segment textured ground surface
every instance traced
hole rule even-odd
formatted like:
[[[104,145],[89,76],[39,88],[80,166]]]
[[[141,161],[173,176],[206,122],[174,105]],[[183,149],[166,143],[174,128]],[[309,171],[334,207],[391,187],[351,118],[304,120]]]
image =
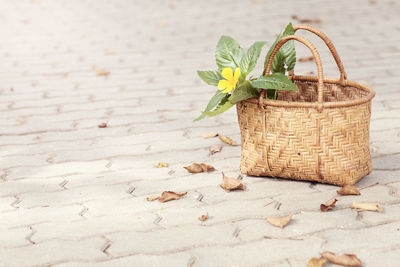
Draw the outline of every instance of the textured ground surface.
[[[243,266],[305,266],[307,260],[325,250],[341,253],[355,253],[368,266],[397,266],[400,260],[400,96],[398,69],[400,65],[399,1],[316,1],[198,1],[49,1],[5,1],[1,3],[0,89],[0,266]],[[215,89],[205,85],[196,76],[196,69],[214,69],[214,47],[221,34],[233,35],[245,48],[258,39],[271,42],[289,20],[294,14],[300,19],[320,19],[318,26],[332,38],[342,58],[350,79],[368,84],[378,92],[373,104],[371,135],[374,172],[359,183],[359,187],[377,184],[362,190],[359,197],[340,197],[335,211],[326,213],[319,212],[319,204],[335,196],[338,187],[274,179],[244,177],[245,191],[226,193],[218,187],[222,170],[230,177],[239,175],[240,148],[225,145],[220,153],[210,156],[208,146],[220,143],[219,139],[202,139],[203,132],[217,131],[239,142],[240,138],[234,109],[217,118],[192,123]],[[147,202],[145,197],[165,190],[188,191],[187,197],[167,203]],[[383,213],[365,212],[359,213],[347,207],[355,200],[381,203]],[[333,60],[321,42],[311,38],[319,48],[327,76],[338,76]],[[194,162],[203,162],[214,165],[218,172],[190,175],[182,167]],[[294,219],[284,230],[268,225],[266,216],[285,215],[289,210]],[[316,72],[314,63],[297,64],[296,73]],[[169,168],[153,168],[157,162],[169,162]],[[211,218],[202,224],[197,218],[207,212]],[[298,44],[299,57],[310,54]],[[96,70],[110,71],[108,76],[96,76]],[[97,128],[102,122],[108,122],[109,128]]]

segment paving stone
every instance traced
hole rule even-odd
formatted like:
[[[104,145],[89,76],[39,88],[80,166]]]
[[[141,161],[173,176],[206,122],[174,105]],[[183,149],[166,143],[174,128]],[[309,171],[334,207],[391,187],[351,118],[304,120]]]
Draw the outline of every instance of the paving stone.
[[[103,259],[109,257],[101,251],[102,247],[106,242],[101,237],[94,237],[96,238],[85,239],[77,241],[57,240],[52,240],[41,243],[19,247],[11,248],[0,248],[0,264],[4,266],[31,266],[49,264],[60,262],[77,260],[98,259]],[[10,255],[20,255],[20,257],[10,257]]]
[[[133,254],[144,254],[152,252],[156,252],[160,253],[165,252],[179,252],[188,250],[193,247],[208,246],[215,244],[230,244],[235,243],[234,237],[232,235],[234,228],[229,224],[221,224],[219,225],[210,226],[194,225],[168,228],[146,233],[134,232],[115,233],[107,235],[107,238],[111,240],[112,244],[108,251],[113,255],[117,256]],[[134,242],[137,240],[142,240],[139,242]],[[160,242],[160,240],[164,240],[166,242]]]
[[[329,242],[324,243],[322,249],[325,250],[332,251],[336,253],[340,253],[357,254],[362,261],[366,261],[364,265],[368,265],[367,260],[373,257],[364,257],[369,253],[370,255],[372,251],[389,251],[393,248],[398,247],[398,240],[400,237],[400,222],[395,222],[386,224],[363,228],[352,230],[354,231],[336,230],[329,230],[319,235]],[[385,262],[393,260],[395,258],[388,258],[384,259],[379,252],[374,256]]]
[[[304,0],[301,4],[291,1],[143,1],[55,1],[47,0],[17,1],[5,0],[2,4],[2,34],[0,72],[0,266],[304,266],[308,260],[326,249],[341,253],[356,253],[367,266],[395,266],[399,261],[398,231],[400,198],[400,153],[400,94],[396,86],[400,81],[394,67],[399,65],[400,43],[398,20],[399,3],[392,0],[370,1],[330,1]],[[241,139],[235,107],[216,117],[193,122],[203,109],[216,89],[203,83],[195,71],[215,69],[214,48],[222,33],[233,37],[246,49],[255,41],[267,41],[269,46],[290,19],[295,24],[316,19],[321,21],[310,23],[325,32],[336,46],[350,79],[370,85],[378,93],[372,103],[370,140],[374,171],[356,184],[361,190],[361,196],[337,196],[337,186],[270,178],[243,177],[245,191],[225,192],[219,186],[222,170],[229,178],[240,175],[240,146],[228,146],[217,138],[204,139],[201,134],[215,131],[240,143]],[[326,77],[339,77],[337,66],[325,44],[310,32],[299,31],[295,34],[305,36],[319,49]],[[181,199],[164,203],[147,201],[146,196],[157,195],[167,190],[189,193]],[[384,212],[358,212],[348,208],[353,201],[379,202]],[[293,221],[282,230],[266,223],[266,217],[283,215],[293,213]],[[194,162],[202,162],[215,166],[216,172],[189,174],[183,167]],[[316,73],[315,62],[297,62],[295,74]],[[338,198],[336,209],[325,213],[320,212],[319,205],[332,198]],[[264,49],[252,76],[261,75],[266,51]],[[297,58],[311,55],[306,47],[296,44]],[[211,156],[208,149],[212,144],[223,144],[223,150]],[[169,162],[168,168],[154,168],[158,162]],[[201,223],[197,217],[209,213],[209,220]],[[96,70],[108,71],[108,75],[97,75]],[[107,121],[107,128],[97,127]]]
[[[87,263],[83,262],[73,262],[58,264],[55,266],[66,267],[71,267],[75,266],[88,267],[93,265],[106,267],[109,266],[121,267],[130,266],[163,266],[161,265],[170,266],[183,266],[191,263],[195,261],[193,257],[188,253],[178,253],[163,255],[137,255],[129,256],[101,261]]]

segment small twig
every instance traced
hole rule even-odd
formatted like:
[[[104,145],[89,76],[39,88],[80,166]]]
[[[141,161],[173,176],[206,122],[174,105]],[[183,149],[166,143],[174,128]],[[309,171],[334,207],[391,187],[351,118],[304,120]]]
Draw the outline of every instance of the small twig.
[[[273,201],[269,202],[268,204],[264,205],[264,207],[268,206],[273,203],[275,202]]]
[[[363,188],[359,188],[359,190],[362,190],[376,185],[380,183],[378,182],[376,182],[376,183],[362,187]]]
[[[269,236],[263,236],[264,239],[272,239],[287,240],[304,240],[304,238],[300,237],[285,237]]]

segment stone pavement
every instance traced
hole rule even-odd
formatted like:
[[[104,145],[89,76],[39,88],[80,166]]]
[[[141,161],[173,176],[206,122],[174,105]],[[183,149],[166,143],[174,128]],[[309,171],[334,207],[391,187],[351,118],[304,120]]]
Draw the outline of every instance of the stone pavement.
[[[395,0],[281,1],[277,0],[241,1],[84,0],[68,1],[42,0],[21,1],[3,0],[1,4],[0,85],[0,266],[305,266],[308,260],[323,251],[357,254],[366,266],[398,266],[400,256],[400,94],[398,70],[400,66],[400,3]],[[215,69],[214,49],[220,34],[231,35],[247,48],[255,40],[272,42],[279,31],[291,20],[297,24],[299,19],[321,19],[315,26],[326,32],[338,49],[350,79],[368,84],[377,91],[372,110],[371,137],[374,172],[358,183],[358,187],[374,185],[361,191],[361,196],[340,197],[335,211],[324,213],[319,212],[319,204],[336,196],[337,186],[264,178],[244,177],[245,191],[227,193],[218,187],[222,170],[230,177],[239,175],[240,147],[224,145],[221,152],[210,157],[208,147],[221,142],[217,139],[202,139],[202,133],[216,131],[239,142],[240,137],[234,108],[222,116],[192,123],[215,89],[204,84],[196,75],[196,69]],[[313,41],[320,51],[327,76],[339,76],[335,66],[326,48],[314,36],[298,31]],[[146,201],[146,196],[158,194],[166,190],[189,192],[182,200],[163,203]],[[347,207],[355,200],[381,203],[383,213],[357,212]],[[204,174],[188,174],[182,167],[194,162],[204,162],[215,166],[218,171]],[[293,221],[282,230],[267,223],[266,216],[284,215],[291,211]],[[313,62],[297,63],[296,73],[316,72]],[[298,56],[309,56],[309,52],[298,44]],[[207,212],[211,219],[201,223],[197,218]],[[169,168],[154,168],[158,162],[169,162]],[[108,122],[108,128],[97,127],[102,122]],[[261,73],[260,65],[254,73]]]

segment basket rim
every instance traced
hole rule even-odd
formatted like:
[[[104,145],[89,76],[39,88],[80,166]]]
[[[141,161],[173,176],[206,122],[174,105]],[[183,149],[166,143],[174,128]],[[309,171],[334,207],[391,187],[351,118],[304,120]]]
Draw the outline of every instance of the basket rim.
[[[324,78],[322,82],[332,84],[337,84],[343,86],[349,86],[357,88],[362,90],[368,92],[368,95],[361,97],[357,99],[341,101],[333,102],[322,102],[322,108],[330,108],[347,107],[354,106],[366,103],[372,100],[376,93],[373,89],[366,85],[358,82],[347,80],[342,81],[342,80],[335,78]],[[318,109],[321,105],[317,102],[309,102],[287,101],[279,100],[263,99],[261,103],[258,98],[253,98],[245,100],[247,101],[258,104],[261,106],[270,106],[292,108],[314,108]],[[295,75],[290,78],[294,81],[301,81],[318,82],[318,77],[312,76]]]

